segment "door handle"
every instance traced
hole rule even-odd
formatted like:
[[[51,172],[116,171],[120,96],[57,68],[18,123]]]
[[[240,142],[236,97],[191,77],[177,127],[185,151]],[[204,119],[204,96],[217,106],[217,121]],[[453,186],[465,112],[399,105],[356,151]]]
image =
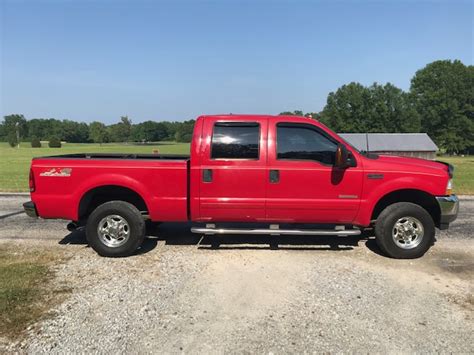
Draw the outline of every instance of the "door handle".
[[[270,183],[278,183],[280,180],[280,174],[279,170],[270,170]]]
[[[211,169],[203,169],[202,178],[203,182],[212,182],[213,174]]]

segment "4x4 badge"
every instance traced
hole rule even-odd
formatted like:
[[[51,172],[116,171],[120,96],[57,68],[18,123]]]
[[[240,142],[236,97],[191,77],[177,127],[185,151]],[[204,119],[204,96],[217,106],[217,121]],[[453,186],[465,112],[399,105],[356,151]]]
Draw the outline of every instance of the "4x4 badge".
[[[72,169],[70,168],[54,168],[50,169],[41,173],[40,172],[40,176],[54,177],[67,177],[71,176]]]

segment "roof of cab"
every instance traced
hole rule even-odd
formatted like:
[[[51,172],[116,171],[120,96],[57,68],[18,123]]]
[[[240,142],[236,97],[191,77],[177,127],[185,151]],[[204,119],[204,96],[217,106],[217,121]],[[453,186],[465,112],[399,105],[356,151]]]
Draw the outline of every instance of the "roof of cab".
[[[299,120],[318,121],[316,120],[308,117],[292,115],[276,115],[254,114],[235,114],[232,113],[228,114],[223,114],[203,115],[197,118],[202,118],[209,117],[225,119],[231,119],[233,120],[241,118],[242,119],[256,119],[263,118],[274,119],[278,118],[281,119],[281,118],[293,120],[295,119]]]

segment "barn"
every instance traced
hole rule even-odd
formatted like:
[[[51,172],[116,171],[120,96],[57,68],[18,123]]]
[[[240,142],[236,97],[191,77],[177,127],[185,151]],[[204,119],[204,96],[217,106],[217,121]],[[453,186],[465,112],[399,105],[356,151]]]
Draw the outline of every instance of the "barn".
[[[385,154],[404,156],[415,157],[427,159],[435,159],[438,148],[436,145],[426,133],[368,133],[366,137],[366,133],[342,133],[339,135],[356,148],[363,151],[367,151],[367,140],[370,152]]]

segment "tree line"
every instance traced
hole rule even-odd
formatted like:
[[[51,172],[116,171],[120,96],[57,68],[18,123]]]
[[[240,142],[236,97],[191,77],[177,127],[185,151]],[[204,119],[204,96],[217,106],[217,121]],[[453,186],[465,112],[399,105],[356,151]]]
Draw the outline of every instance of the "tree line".
[[[0,125],[0,141],[7,141],[12,147],[18,145],[18,139],[25,141],[58,140],[73,143],[84,143],[135,142],[139,142],[143,143],[147,142],[166,141],[187,142],[191,141],[194,124],[194,120],[190,120],[182,122],[171,122],[167,121],[159,122],[149,120],[137,124],[133,124],[130,118],[123,115],[118,123],[107,125],[101,122],[95,121],[88,124],[83,122],[77,122],[70,120],[60,120],[52,118],[46,119],[37,118],[28,120],[22,115],[16,114],[4,116],[3,122]]]
[[[321,112],[305,114],[301,111],[281,112],[285,114],[309,115],[319,120],[335,131],[349,133],[382,132],[394,133],[415,132],[425,132],[434,140],[438,147],[449,153],[468,152],[474,151],[474,65],[466,66],[461,61],[440,60],[429,64],[416,72],[411,81],[410,90],[406,92],[390,83],[383,85],[375,83],[369,86],[364,86],[359,83],[354,82],[344,85],[334,92],[329,93],[325,107]]]
[[[467,66],[458,60],[440,60],[429,64],[414,74],[408,93],[390,83],[383,85],[375,83],[369,86],[354,82],[342,86],[334,92],[329,93],[325,107],[321,112],[305,113],[299,110],[283,112],[280,114],[310,115],[324,123],[336,132],[358,133],[373,132],[426,132],[440,148],[450,153],[474,150],[474,65]],[[69,120],[45,119],[35,119],[27,120],[21,115],[6,115],[0,127],[0,140],[7,140],[12,146],[16,145],[18,138],[26,140],[49,140],[53,138],[69,142],[81,143],[90,142],[100,143],[113,142],[150,142],[164,140],[171,140],[179,142],[191,142],[194,120],[181,122],[155,121],[147,121],[135,124],[126,116],[121,117],[119,122],[108,126],[97,121],[88,124]]]

